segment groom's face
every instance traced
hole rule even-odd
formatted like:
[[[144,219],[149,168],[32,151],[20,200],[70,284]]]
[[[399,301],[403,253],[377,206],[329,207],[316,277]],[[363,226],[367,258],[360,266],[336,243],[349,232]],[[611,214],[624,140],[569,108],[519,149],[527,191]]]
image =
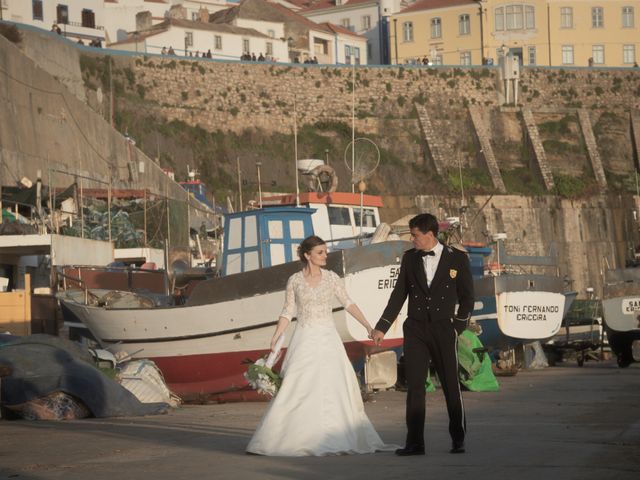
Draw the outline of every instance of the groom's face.
[[[431,230],[425,233],[421,232],[418,228],[413,228],[410,230],[411,240],[414,246],[418,250],[430,250],[435,246],[437,242]]]

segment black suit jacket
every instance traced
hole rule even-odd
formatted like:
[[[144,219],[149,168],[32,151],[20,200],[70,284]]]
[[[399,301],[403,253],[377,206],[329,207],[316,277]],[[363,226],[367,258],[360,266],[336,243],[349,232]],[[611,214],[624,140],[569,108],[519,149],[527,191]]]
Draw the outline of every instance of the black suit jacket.
[[[451,325],[458,333],[465,328],[474,306],[474,298],[473,281],[468,257],[466,253],[443,244],[443,251],[430,288],[427,284],[426,275],[422,258],[416,249],[409,250],[404,254],[398,279],[385,309],[375,328],[380,331],[386,333],[396,319],[405,300],[408,296],[408,319],[444,325]],[[459,306],[455,313],[456,302]]]

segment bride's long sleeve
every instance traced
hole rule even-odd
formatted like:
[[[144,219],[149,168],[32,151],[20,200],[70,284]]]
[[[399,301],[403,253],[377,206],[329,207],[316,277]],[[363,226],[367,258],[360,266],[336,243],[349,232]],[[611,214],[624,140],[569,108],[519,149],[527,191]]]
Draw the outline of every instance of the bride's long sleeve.
[[[284,317],[290,321],[296,316],[297,311],[296,307],[294,285],[293,286],[294,274],[288,280],[286,288],[285,298],[285,302],[280,317]]]

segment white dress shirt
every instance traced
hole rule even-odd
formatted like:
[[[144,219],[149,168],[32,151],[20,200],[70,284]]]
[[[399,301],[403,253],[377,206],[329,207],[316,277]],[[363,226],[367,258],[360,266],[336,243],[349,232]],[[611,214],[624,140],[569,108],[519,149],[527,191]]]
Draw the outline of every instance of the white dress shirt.
[[[425,274],[426,274],[427,282],[428,287],[430,287],[438,266],[443,250],[443,246],[439,241],[436,246],[431,250],[434,254],[433,256],[429,255],[425,255],[422,259],[424,264]]]

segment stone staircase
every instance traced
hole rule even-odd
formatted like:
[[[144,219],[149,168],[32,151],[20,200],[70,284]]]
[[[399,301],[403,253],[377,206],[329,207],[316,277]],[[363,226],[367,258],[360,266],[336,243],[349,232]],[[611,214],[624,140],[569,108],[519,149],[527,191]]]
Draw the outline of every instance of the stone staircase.
[[[640,111],[633,111],[630,113],[630,117],[631,122],[633,143],[635,153],[635,157],[638,163],[635,166],[636,170],[640,170]]]
[[[427,108],[424,106],[416,103],[414,104],[419,117],[420,124],[422,129],[423,135],[429,149],[437,174],[444,178],[446,172],[447,158],[451,158],[451,154],[447,152],[446,144],[441,139],[442,137],[437,135],[433,127]]]
[[[554,189],[555,185],[553,177],[539,133],[532,111],[526,107],[521,110],[528,137],[532,145],[534,154],[547,191],[551,191]]]
[[[584,109],[578,109],[578,115],[580,124],[588,153],[597,183],[601,190],[607,190],[607,182],[601,158],[597,146],[588,110]]]
[[[482,110],[476,105],[469,105],[469,111],[475,131],[481,147],[481,151],[489,172],[492,181],[495,188],[501,193],[506,193],[506,189],[491,145],[489,132],[488,132],[484,121],[482,117]]]

